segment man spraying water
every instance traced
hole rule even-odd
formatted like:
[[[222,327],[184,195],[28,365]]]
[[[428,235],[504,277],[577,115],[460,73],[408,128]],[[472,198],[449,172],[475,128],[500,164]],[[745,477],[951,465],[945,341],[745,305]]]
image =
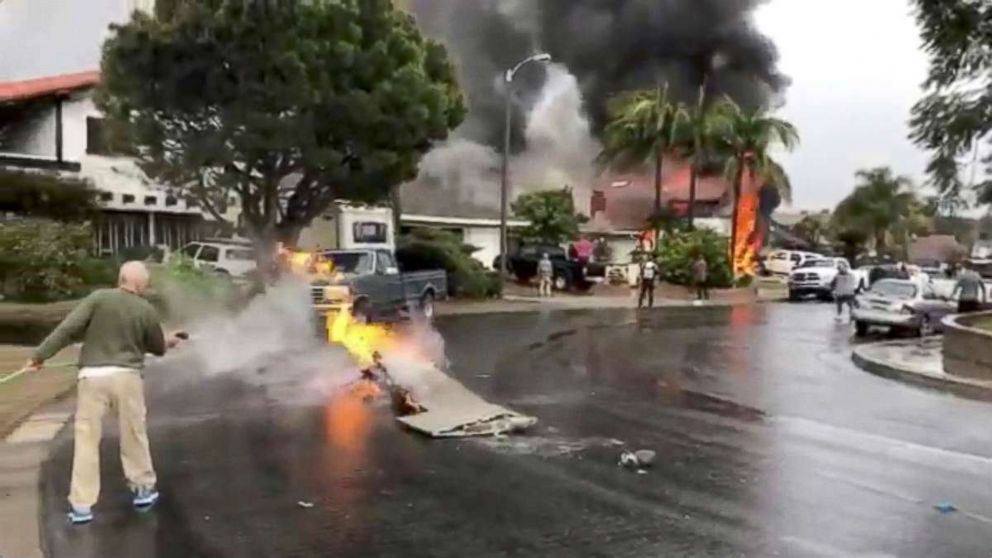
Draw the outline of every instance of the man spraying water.
[[[120,267],[118,288],[98,290],[82,301],[35,351],[25,368],[39,370],[44,362],[77,338],[84,340],[78,361],[80,366],[74,429],[74,453],[69,500],[71,507],[69,518],[73,524],[87,523],[93,519],[92,506],[97,502],[100,489],[99,448],[104,414],[111,408],[117,410],[120,432],[120,451],[125,476],[133,493],[133,505],[140,510],[150,508],[159,499],[146,429],[146,412],[142,374],[146,352],[159,357],[185,337],[185,333],[164,334],[158,315],[150,303],[140,297],[149,286],[149,272],[142,262],[127,262]]]

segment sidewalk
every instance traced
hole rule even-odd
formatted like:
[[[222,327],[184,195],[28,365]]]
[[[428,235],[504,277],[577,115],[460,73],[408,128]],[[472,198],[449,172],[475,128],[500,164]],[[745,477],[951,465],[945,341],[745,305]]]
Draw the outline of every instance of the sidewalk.
[[[74,367],[46,368],[37,372],[29,372],[6,383],[0,384],[0,438],[7,436],[19,423],[42,405],[66,395],[76,386],[76,371]],[[0,379],[19,370],[29,358],[31,347],[11,345],[0,345]],[[78,347],[72,346],[57,354],[47,363],[52,366],[69,363],[74,363],[78,354]]]
[[[852,354],[853,361],[861,368],[868,372],[884,377],[931,388],[949,391],[963,396],[981,399],[992,399],[992,382],[988,382],[949,375],[943,370],[942,337],[934,337],[923,340],[906,340],[890,341],[866,344],[855,347]]]

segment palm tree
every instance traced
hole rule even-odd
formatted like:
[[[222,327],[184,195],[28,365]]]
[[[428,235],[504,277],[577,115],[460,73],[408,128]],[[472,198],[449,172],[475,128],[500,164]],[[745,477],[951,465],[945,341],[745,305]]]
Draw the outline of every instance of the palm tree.
[[[688,114],[684,106],[670,100],[667,85],[656,89],[630,92],[617,97],[610,105],[610,120],[604,131],[604,148],[596,160],[604,166],[620,169],[627,169],[640,166],[654,160],[654,176],[655,198],[653,215],[661,215],[663,158],[672,151],[680,127],[688,120]],[[655,239],[656,245],[661,231],[655,226]]]
[[[906,220],[911,218],[919,203],[913,188],[913,182],[907,177],[894,175],[890,167],[879,167],[860,171],[855,174],[859,181],[854,192],[840,202],[835,211],[834,218],[843,227],[851,227],[859,229],[874,238],[876,251],[881,252],[886,248],[888,232],[895,227],[903,225]]]
[[[687,215],[689,228],[694,227],[695,210],[697,195],[697,185],[699,177],[710,160],[720,136],[720,132],[723,126],[723,117],[716,104],[704,104],[704,100],[701,95],[700,103],[691,110],[691,114],[686,118],[676,130],[675,143],[676,151],[681,158],[690,161],[689,201]]]
[[[782,199],[791,202],[791,184],[783,168],[771,156],[771,151],[778,147],[791,151],[799,144],[798,130],[788,121],[771,116],[761,110],[751,112],[745,110],[728,98],[715,105],[713,110],[717,115],[719,129],[716,133],[718,148],[727,158],[725,173],[733,182],[733,199],[734,205],[732,221],[731,261],[735,261],[736,253],[739,202],[745,170],[750,174],[751,178],[777,188]]]

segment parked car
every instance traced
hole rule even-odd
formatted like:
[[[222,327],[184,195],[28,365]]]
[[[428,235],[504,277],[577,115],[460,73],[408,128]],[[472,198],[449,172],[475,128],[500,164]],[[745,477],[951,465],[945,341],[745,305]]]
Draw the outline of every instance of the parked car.
[[[197,267],[209,268],[221,273],[236,277],[246,275],[256,269],[256,260],[255,251],[251,243],[232,240],[222,240],[211,240],[197,241],[186,244],[179,252],[192,260]]]
[[[543,254],[547,253],[553,264],[554,271],[553,280],[553,285],[556,290],[563,291],[569,290],[588,291],[594,283],[604,282],[606,274],[606,266],[601,263],[590,262],[584,265],[579,261],[569,258],[565,249],[558,246],[546,245],[526,245],[509,255],[507,270],[522,282],[530,282],[537,274],[537,266]],[[498,270],[499,257],[493,264]]]
[[[857,336],[865,336],[871,326],[883,326],[893,329],[912,332],[920,336],[926,336],[942,330],[942,321],[944,317],[956,311],[956,302],[947,295],[945,290],[937,290],[933,284],[901,279],[881,279],[874,284],[869,291],[856,298],[852,315]]]
[[[804,297],[814,295],[823,300],[832,299],[833,283],[842,265],[847,266],[851,273],[857,278],[860,290],[866,289],[868,285],[868,276],[863,270],[853,270],[845,258],[822,258],[808,259],[790,273],[788,283],[790,301],[798,300]]]
[[[808,260],[813,259],[824,259],[822,255],[809,252],[782,250],[778,250],[769,254],[765,260],[763,267],[766,272],[773,275],[783,275],[787,276],[793,269],[801,265]]]
[[[445,270],[432,270],[409,273],[400,273],[393,253],[387,249],[365,250],[333,250],[322,252],[323,256],[333,263],[332,272],[326,276],[315,276],[310,281],[313,304],[320,315],[346,309],[370,321],[392,320],[401,317],[404,312],[408,314],[418,312],[427,319],[434,318],[434,301],[446,298],[448,293],[447,276]]]

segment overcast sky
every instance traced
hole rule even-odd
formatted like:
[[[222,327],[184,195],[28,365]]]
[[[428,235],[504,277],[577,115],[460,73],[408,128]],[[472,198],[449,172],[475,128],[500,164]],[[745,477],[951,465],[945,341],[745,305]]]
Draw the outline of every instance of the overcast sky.
[[[825,3],[802,0],[773,0],[758,11],[758,26],[774,40],[781,56],[780,69],[793,79],[781,115],[797,125],[802,137],[800,149],[783,158],[792,179],[795,207],[803,209],[831,208],[853,189],[854,173],[859,168],[888,165],[896,171],[922,181],[927,155],[907,140],[909,111],[921,94],[920,85],[926,77],[927,58],[920,48],[920,37],[908,0],[831,0]]]

